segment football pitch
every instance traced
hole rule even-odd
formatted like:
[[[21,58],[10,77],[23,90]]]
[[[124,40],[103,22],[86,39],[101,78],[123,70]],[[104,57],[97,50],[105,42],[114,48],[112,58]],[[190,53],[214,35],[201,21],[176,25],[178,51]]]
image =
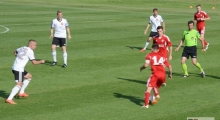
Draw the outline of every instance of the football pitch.
[[[219,39],[220,1],[216,0],[107,0],[18,0],[0,0],[0,51],[0,115],[1,120],[77,120],[185,120],[189,117],[213,117],[217,120],[220,120],[220,98],[219,91],[220,81],[219,48],[220,44]],[[201,65],[206,73],[206,78],[201,78],[199,70],[192,64],[190,59],[187,61],[189,76],[188,78],[182,78],[183,72],[180,63],[182,48],[177,52],[173,52],[173,59],[170,62],[173,68],[173,80],[167,79],[167,86],[160,88],[160,93],[161,99],[157,104],[146,109],[142,108],[145,89],[147,80],[150,75],[150,67],[141,72],[139,70],[140,66],[144,63],[146,54],[150,52],[150,48],[143,53],[139,52],[147,40],[150,30],[150,28],[145,36],[144,32],[153,8],[158,8],[166,24],[166,33],[170,38],[173,44],[173,51],[177,47],[189,20],[193,20],[193,15],[196,11],[195,5],[202,4],[202,10],[207,12],[211,19],[206,22],[206,31],[205,38],[210,43],[209,48],[206,52],[202,52],[200,42],[198,42],[198,61]],[[26,90],[29,95],[27,99],[21,98],[14,98],[16,105],[5,104],[5,101],[14,86],[14,77],[11,71],[11,67],[15,58],[13,52],[16,48],[27,45],[27,41],[31,39],[36,39],[38,43],[35,53],[36,59],[45,59],[47,63],[40,65],[32,65],[30,61],[26,66],[26,70],[32,74],[33,78]],[[50,26],[52,19],[56,18],[56,10],[63,10],[63,17],[69,21],[72,39],[67,42],[68,64],[67,68],[62,68],[63,60],[61,48],[57,48],[57,53],[58,65],[51,67],[52,57],[51,53]]]

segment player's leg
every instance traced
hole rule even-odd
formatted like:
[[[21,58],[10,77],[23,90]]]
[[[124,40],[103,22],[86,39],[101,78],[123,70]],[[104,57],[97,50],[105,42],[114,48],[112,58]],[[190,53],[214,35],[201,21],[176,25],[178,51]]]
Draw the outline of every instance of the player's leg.
[[[32,75],[26,71],[24,71],[24,76],[25,80],[24,80],[20,91],[18,95],[20,97],[29,97],[27,96],[29,95],[24,92],[32,78]]]
[[[145,102],[144,106],[142,107],[147,108],[150,106],[148,106],[149,104],[151,90],[155,87],[156,87],[156,77],[154,75],[151,75],[151,76],[148,80],[146,88],[147,87],[145,94],[144,102]]]
[[[52,43],[52,52],[53,62],[51,63],[51,67],[52,66],[56,65],[57,61],[56,52],[56,48],[59,43],[59,42],[58,38],[54,37]]]
[[[18,93],[21,88],[23,79],[24,79],[24,73],[22,72],[12,70],[12,71],[14,75],[16,85],[14,86],[9,96],[6,100],[6,103],[13,104],[17,104],[12,100],[17,93]]]
[[[144,48],[141,49],[140,52],[144,52],[152,39],[156,34],[157,36],[157,32],[151,32],[146,43],[145,44]]]
[[[182,55],[181,61],[181,65],[184,72],[184,76],[182,77],[188,77],[188,72],[187,68],[186,61],[189,57],[188,51],[187,48],[184,48]]]
[[[203,77],[205,77],[205,73],[203,69],[200,64],[200,63],[197,62],[197,49],[195,46],[195,48],[191,54],[192,55],[190,55],[192,59],[192,63],[199,69],[200,69],[201,75]]]
[[[199,32],[201,36],[204,40],[204,44],[206,49],[208,49],[209,43],[205,40],[204,36],[205,32],[205,27],[201,26],[202,27],[198,26],[197,29]]]
[[[64,64],[61,66],[64,68],[68,67],[67,66],[67,58],[66,45],[66,38],[62,38],[61,40],[61,44],[63,53]]]

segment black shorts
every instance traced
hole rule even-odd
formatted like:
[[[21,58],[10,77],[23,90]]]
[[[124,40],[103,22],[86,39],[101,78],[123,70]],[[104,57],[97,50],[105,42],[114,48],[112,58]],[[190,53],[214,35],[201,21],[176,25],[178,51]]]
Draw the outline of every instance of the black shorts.
[[[12,70],[12,72],[14,75],[15,82],[23,82],[24,78],[24,76],[28,74],[28,72],[24,70],[24,72],[23,72]]]
[[[192,46],[190,47],[184,47],[183,54],[182,52],[182,57],[186,57],[188,60],[189,56],[192,58],[197,58],[197,47],[196,46]]]
[[[66,46],[66,38],[60,38],[54,37],[52,43],[54,45],[59,45],[60,47],[65,46]]]
[[[159,34],[157,33],[159,32],[152,32],[152,30],[149,36],[149,37],[153,37]]]

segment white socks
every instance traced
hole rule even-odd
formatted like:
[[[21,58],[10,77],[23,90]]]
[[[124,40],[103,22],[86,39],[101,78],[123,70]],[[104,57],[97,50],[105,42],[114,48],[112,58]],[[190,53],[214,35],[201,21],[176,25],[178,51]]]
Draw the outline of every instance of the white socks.
[[[30,79],[25,79],[23,82],[23,84],[21,88],[20,93],[23,94],[30,81]]]
[[[64,51],[63,52],[64,64],[68,65],[67,64],[67,53],[68,52]]]
[[[14,97],[18,92],[21,88],[19,85],[16,85],[12,90],[10,96],[9,95],[8,100],[12,100]]]
[[[53,61],[56,62],[57,62],[56,55],[56,50],[52,50]]]
[[[149,44],[149,42],[146,42],[144,49],[146,50],[146,49]]]

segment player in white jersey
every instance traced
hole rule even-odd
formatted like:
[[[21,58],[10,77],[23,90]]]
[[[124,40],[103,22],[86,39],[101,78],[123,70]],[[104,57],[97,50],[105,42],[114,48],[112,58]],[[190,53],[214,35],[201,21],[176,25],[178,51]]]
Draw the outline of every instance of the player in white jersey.
[[[64,68],[68,67],[67,66],[67,60],[66,43],[66,31],[68,35],[68,39],[72,39],[71,38],[70,32],[69,25],[66,19],[62,18],[62,11],[58,10],[57,13],[57,18],[52,20],[50,34],[50,39],[53,38],[52,45],[52,51],[53,61],[51,65],[52,66],[56,65],[57,61],[56,54],[56,48],[58,44],[61,48],[62,47],[64,63],[62,66]],[[53,34],[54,31],[54,36]]]
[[[152,27],[151,32],[145,45],[144,48],[141,49],[140,52],[144,52],[149,44],[149,43],[152,39],[154,36],[158,35],[157,31],[157,27],[162,25],[161,24],[162,22],[163,26],[163,30],[165,33],[165,23],[162,17],[163,16],[158,15],[158,10],[159,9],[155,8],[153,10],[153,15],[151,15],[149,19],[149,23],[148,23],[146,28],[144,32],[144,34],[147,34],[147,32],[151,24],[152,24]]]
[[[12,67],[12,71],[14,75],[16,85],[15,86],[12,90],[10,95],[9,96],[6,100],[6,103],[13,104],[17,104],[11,99],[13,99],[15,95],[19,92],[18,96],[21,97],[29,97],[27,96],[29,95],[24,92],[25,90],[32,78],[32,75],[26,71],[24,69],[26,65],[29,60],[35,65],[37,64],[41,64],[45,63],[45,60],[38,60],[40,61],[35,60],[34,51],[33,51],[36,47],[37,44],[35,40],[31,39],[30,39],[28,43],[28,46],[21,47],[17,49],[14,53],[16,57],[16,58]],[[20,93],[19,91],[20,89]]]

